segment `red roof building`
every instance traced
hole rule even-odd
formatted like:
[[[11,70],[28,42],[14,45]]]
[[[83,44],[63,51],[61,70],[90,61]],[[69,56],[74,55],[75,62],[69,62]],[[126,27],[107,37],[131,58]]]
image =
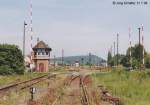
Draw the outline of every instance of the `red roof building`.
[[[40,72],[48,72],[49,71],[49,67],[50,53],[52,50],[49,46],[42,41],[39,41],[33,48],[33,56],[32,54],[33,58],[33,61],[35,65],[35,71]]]

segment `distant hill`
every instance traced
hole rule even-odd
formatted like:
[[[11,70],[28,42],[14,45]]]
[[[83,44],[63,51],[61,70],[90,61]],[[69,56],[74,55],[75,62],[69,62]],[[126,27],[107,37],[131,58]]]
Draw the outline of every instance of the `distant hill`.
[[[87,64],[91,64],[100,65],[104,63],[107,63],[105,62],[107,61],[102,58],[92,54],[88,54],[90,55],[78,56],[72,56],[64,57],[64,64],[74,64],[76,61],[80,63],[81,64],[85,64],[83,65]],[[59,64],[62,64],[62,57],[59,57],[54,60]],[[53,58],[52,61],[54,61]]]

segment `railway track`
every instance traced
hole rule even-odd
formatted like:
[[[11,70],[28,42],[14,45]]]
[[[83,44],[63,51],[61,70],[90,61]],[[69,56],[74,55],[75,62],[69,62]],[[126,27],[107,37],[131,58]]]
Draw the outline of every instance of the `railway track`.
[[[66,90],[65,89],[73,87],[71,85],[75,83],[78,87],[78,92],[80,93],[74,93],[76,94],[72,93],[70,94],[65,91],[64,92],[66,93],[62,95],[61,92],[56,99],[55,99],[51,105],[60,105],[58,104],[65,105],[89,105],[89,97],[85,84],[85,82],[84,82],[86,78],[86,76],[77,75],[73,75],[68,77],[67,78],[64,83],[64,86],[62,86],[62,90]],[[68,99],[70,98],[66,99],[71,102],[67,103],[69,102],[64,103],[66,102],[59,102],[63,100],[61,99],[66,96],[63,95],[68,94],[67,97],[72,97],[73,99],[73,100]],[[79,99],[74,99],[76,98],[77,98]]]
[[[37,77],[32,79],[17,83],[11,84],[8,85],[0,88],[0,97],[2,97],[11,91],[17,91],[32,87],[34,85],[39,83],[40,82],[49,78],[54,77],[54,75],[42,75],[44,76]]]

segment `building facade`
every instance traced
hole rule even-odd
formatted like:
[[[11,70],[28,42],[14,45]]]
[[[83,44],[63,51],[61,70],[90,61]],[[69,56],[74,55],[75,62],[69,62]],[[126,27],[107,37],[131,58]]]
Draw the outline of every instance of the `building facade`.
[[[39,41],[33,48],[33,52],[32,56],[33,58],[33,62],[35,66],[35,71],[38,72],[48,72],[49,70],[49,65],[50,57],[50,53],[52,49],[46,44],[42,41]]]

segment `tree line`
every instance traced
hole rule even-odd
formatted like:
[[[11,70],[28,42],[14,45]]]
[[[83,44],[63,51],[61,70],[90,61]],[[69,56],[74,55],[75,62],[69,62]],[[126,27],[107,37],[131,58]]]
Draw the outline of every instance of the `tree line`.
[[[126,54],[120,54],[112,55],[112,54],[109,50],[107,60],[108,66],[116,66],[117,64],[118,61],[118,64],[123,66],[126,67],[132,67],[134,69],[138,68],[142,66],[144,66],[146,68],[150,68],[150,53],[147,52],[142,45],[136,44],[136,45],[132,47],[127,49]],[[144,50],[144,65],[140,65],[142,64],[143,52],[143,48]],[[130,50],[131,52],[131,57],[130,54]]]
[[[0,45],[0,75],[4,75],[17,74],[23,74],[25,69],[24,64],[24,59],[22,53],[22,52],[19,48],[19,47],[15,45],[1,44]]]

